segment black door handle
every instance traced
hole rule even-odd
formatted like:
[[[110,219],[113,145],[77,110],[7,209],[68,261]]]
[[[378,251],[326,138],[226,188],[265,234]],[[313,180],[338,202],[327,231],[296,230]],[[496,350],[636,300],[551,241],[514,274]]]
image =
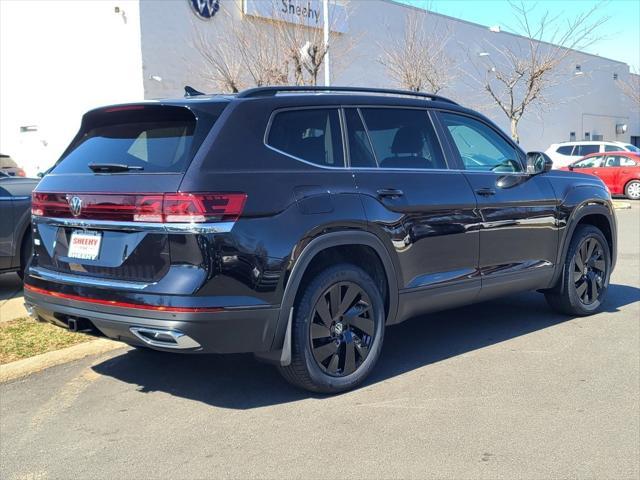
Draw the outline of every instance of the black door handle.
[[[395,198],[400,197],[404,195],[403,191],[399,189],[388,188],[378,189],[377,192],[378,196],[381,197]]]
[[[494,195],[496,194],[496,190],[491,188],[479,188],[481,189],[477,189],[476,192],[478,195],[485,196],[489,196]]]

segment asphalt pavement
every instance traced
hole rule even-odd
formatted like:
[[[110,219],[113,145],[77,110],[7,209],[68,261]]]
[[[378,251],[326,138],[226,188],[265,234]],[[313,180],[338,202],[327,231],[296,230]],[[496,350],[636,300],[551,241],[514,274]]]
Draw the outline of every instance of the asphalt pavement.
[[[288,386],[272,367],[255,362],[250,355],[210,356],[181,356],[127,349],[49,369],[22,380],[0,386],[0,477],[4,479],[137,478],[440,478],[463,479],[564,478],[639,479],[640,468],[640,202],[635,202],[632,209],[617,211],[620,226],[618,263],[603,312],[587,318],[568,318],[552,313],[539,293],[529,293],[414,319],[388,330],[380,363],[364,388],[334,397],[315,396]]]

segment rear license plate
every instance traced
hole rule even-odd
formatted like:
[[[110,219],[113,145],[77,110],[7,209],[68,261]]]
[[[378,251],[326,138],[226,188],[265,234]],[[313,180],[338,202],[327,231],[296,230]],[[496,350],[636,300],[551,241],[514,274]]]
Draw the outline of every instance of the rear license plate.
[[[88,231],[82,231],[76,230],[71,233],[70,243],[69,244],[68,257],[73,258],[89,260],[96,260],[99,256],[102,236],[100,232]]]

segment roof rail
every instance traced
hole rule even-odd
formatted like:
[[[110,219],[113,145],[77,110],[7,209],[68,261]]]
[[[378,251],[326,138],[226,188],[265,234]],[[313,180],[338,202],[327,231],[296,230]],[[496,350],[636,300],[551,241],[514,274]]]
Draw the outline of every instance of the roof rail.
[[[445,97],[428,93],[403,90],[379,88],[361,87],[335,86],[267,86],[248,89],[239,93],[236,98],[250,98],[275,96],[279,93],[298,92],[344,92],[385,94],[409,96],[427,98],[431,100],[441,101],[457,105],[457,103]]]

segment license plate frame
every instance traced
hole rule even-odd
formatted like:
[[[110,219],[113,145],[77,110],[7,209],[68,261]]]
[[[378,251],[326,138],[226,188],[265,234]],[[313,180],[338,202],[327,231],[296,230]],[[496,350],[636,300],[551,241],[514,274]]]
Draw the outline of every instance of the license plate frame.
[[[102,242],[102,233],[97,231],[85,230],[73,230],[70,236],[67,257],[71,259],[84,260],[95,260],[99,259]]]

